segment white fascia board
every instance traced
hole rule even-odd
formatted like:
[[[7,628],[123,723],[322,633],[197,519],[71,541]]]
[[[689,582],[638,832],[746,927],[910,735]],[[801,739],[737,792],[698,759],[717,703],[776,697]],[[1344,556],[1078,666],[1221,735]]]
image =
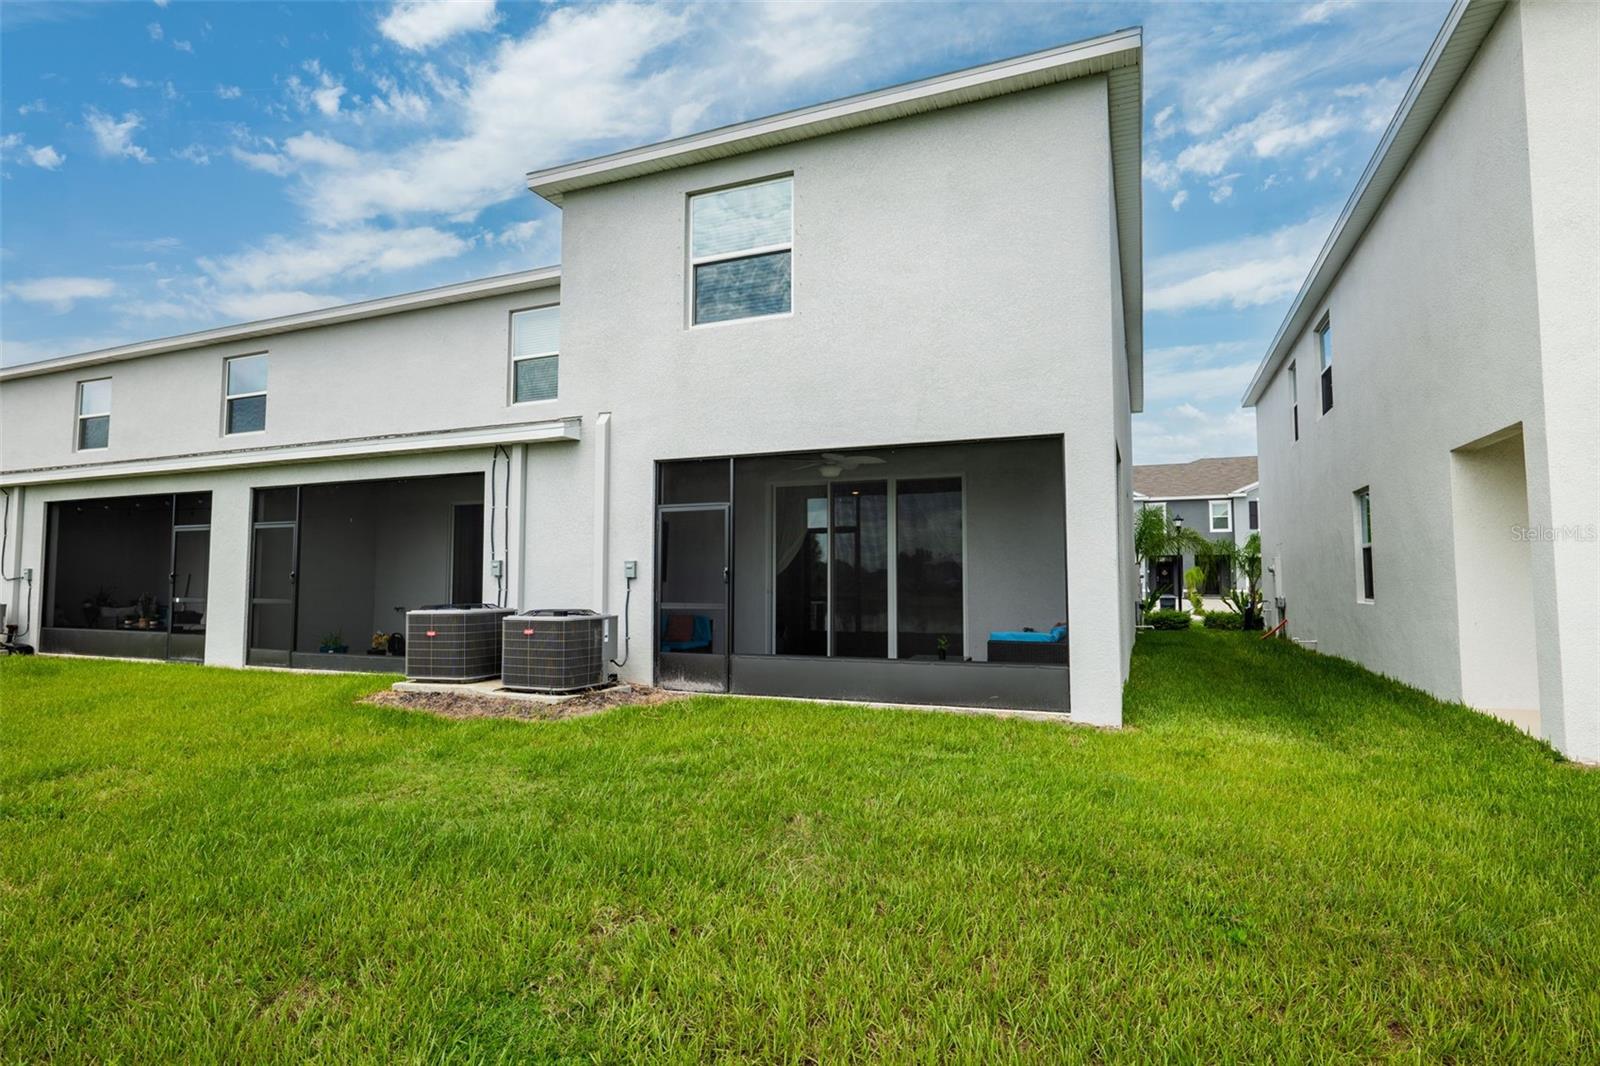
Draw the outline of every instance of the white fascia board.
[[[703,162],[964,103],[1139,63],[1142,31],[1136,27],[1063,46],[643,146],[530,172],[525,179],[529,190],[558,206],[566,192]]]
[[[0,382],[214,345],[240,341],[546,287],[560,282],[560,267],[555,266],[473,280],[435,288],[180,335],[8,367],[0,368]]]
[[[1254,375],[1242,399],[1243,407],[1254,407],[1293,346],[1320,308],[1332,285],[1384,202],[1508,0],[1456,0],[1338,219]]]
[[[553,441],[576,441],[581,439],[581,418],[562,419],[438,432],[344,439],[297,445],[264,446],[194,454],[6,471],[0,471],[0,485],[8,487],[314,462],[391,456]]]

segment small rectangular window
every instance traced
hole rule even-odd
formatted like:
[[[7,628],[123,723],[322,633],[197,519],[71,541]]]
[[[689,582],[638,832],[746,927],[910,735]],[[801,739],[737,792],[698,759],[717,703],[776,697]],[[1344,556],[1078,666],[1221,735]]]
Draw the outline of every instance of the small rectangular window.
[[[555,399],[558,395],[560,332],[560,306],[554,305],[512,313],[511,321],[512,403],[522,403]]]
[[[109,427],[111,407],[112,383],[110,377],[79,382],[76,423],[76,445],[79,450],[97,450],[107,448],[109,444]]]
[[[1298,395],[1296,369],[1296,363],[1290,362],[1288,369],[1288,375],[1291,392],[1292,436],[1293,441],[1299,440]]]
[[[1317,338],[1320,372],[1321,410],[1324,415],[1333,407],[1333,370],[1331,342],[1331,323],[1325,315],[1317,330]]]
[[[791,261],[793,241],[793,182],[788,177],[692,196],[689,202],[689,242],[692,277],[692,324],[699,324],[784,314],[791,310]]]
[[[1360,578],[1361,598],[1366,601],[1373,601],[1375,597],[1372,544],[1372,531],[1370,497],[1369,489],[1362,489],[1355,493],[1356,511],[1356,538],[1358,551],[1360,558]]]
[[[1210,504],[1210,520],[1209,527],[1211,532],[1231,532],[1232,506],[1230,500],[1212,500]]]
[[[224,433],[229,435],[264,431],[266,427],[268,362],[266,353],[229,358],[225,364],[225,396]]]
[[[1248,503],[1248,514],[1249,530],[1254,531],[1259,530],[1259,500],[1250,500]]]

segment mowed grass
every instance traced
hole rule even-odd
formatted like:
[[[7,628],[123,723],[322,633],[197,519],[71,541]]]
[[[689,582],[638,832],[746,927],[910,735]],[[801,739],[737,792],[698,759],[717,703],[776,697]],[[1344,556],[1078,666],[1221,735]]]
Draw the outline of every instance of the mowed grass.
[[[1123,732],[977,717],[712,697],[555,723],[449,720],[356,702],[385,680],[38,658],[0,665],[0,1060],[971,1061],[1596,1061],[1600,1048],[1600,775],[1485,717],[1431,699],[1340,662],[1246,635],[1197,632],[1140,637]]]

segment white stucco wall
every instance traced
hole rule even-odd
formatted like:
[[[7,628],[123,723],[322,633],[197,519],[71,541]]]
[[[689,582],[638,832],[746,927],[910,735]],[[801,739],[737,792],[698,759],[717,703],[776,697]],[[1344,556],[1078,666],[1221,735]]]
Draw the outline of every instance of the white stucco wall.
[[[1309,329],[1297,339],[1290,358],[1298,364],[1301,439],[1292,442],[1287,362],[1268,385],[1257,410],[1261,482],[1264,561],[1279,570],[1266,591],[1287,597],[1291,635],[1452,700],[1462,697],[1462,637],[1451,482],[1452,451],[1520,424],[1524,439],[1530,521],[1537,526],[1561,499],[1569,521],[1594,521],[1594,257],[1558,247],[1544,270],[1545,244],[1534,213],[1551,180],[1530,158],[1530,114],[1576,137],[1549,166],[1572,191],[1551,212],[1593,233],[1593,9],[1564,4],[1510,6],[1492,30],[1311,322],[1331,317],[1335,407],[1320,415],[1315,334]],[[1571,754],[1595,759],[1600,752],[1572,742],[1558,693],[1574,664],[1556,603],[1593,600],[1595,544],[1564,544],[1562,566],[1552,544],[1532,544],[1533,613],[1540,655],[1539,685],[1544,734]],[[1353,493],[1371,489],[1376,602],[1360,602]],[[1563,323],[1568,340],[1560,376],[1552,382],[1542,335],[1552,314]],[[1591,43],[1525,55],[1525,20],[1556,37]],[[1546,421],[1551,391],[1571,396],[1589,428],[1579,431],[1576,408],[1557,430]],[[1544,63],[1551,90],[1543,101],[1526,93],[1525,73]],[[1575,625],[1593,670],[1594,632],[1591,616]],[[1471,642],[1513,654],[1517,641],[1485,639],[1480,631]],[[1588,183],[1572,172],[1588,143]],[[1565,291],[1545,289],[1551,274],[1566,275]],[[1575,355],[1588,328],[1587,358]],[[1577,718],[1593,720],[1593,698]]]
[[[76,380],[110,373],[114,380],[111,446],[96,462],[220,451],[234,444],[220,435],[223,357],[266,349],[270,355],[268,431],[247,441],[253,447],[579,417],[583,441],[510,446],[510,483],[495,479],[506,524],[495,527],[510,573],[510,603],[624,609],[623,563],[638,561],[627,620],[634,638],[624,677],[650,680],[656,462],[667,459],[1029,437],[1052,438],[1052,460],[973,490],[973,504],[1002,485],[1024,492],[1031,478],[1054,476],[1029,503],[1064,533],[1073,715],[1087,721],[1117,724],[1132,638],[1131,447],[1105,79],[1083,79],[569,194],[564,202],[560,391],[555,401],[508,406],[508,313],[557,299],[556,287],[119,364],[108,368],[7,381],[0,393],[6,470],[90,461],[71,450]],[[780,174],[794,175],[793,313],[779,318],[687,327],[686,209],[689,192]],[[250,487],[352,477],[351,471],[488,470],[489,455],[481,450],[410,459],[306,464],[29,489],[21,558],[39,560],[41,501],[78,495],[202,488],[216,492],[212,572],[237,588],[212,585],[219,629],[239,632],[208,642],[208,660],[241,662]],[[969,641],[992,627],[1059,622],[1059,612],[1018,593],[1018,603],[973,617]],[[973,602],[992,603],[1018,582],[969,551],[973,578],[990,584]]]
[[[258,448],[400,433],[412,433],[543,419],[550,404],[509,404],[509,315],[513,310],[559,302],[559,288],[552,284],[529,291],[87,368],[6,380],[0,387],[0,470],[21,470],[81,463],[106,463],[217,451],[238,447]],[[224,359],[259,352],[269,354],[267,428],[262,433],[223,435]],[[111,377],[113,391],[109,448],[90,452],[74,451],[78,381]]]
[[[653,534],[653,463],[659,459],[854,448],[1032,435],[1064,435],[1069,563],[1073,714],[1100,721],[1118,722],[1131,627],[1119,619],[1117,440],[1126,435],[1126,373],[1117,362],[1109,150],[1104,81],[1087,79],[567,195],[563,223],[563,410],[612,413],[608,609],[620,609],[624,560],[640,563],[632,604],[635,655],[626,673],[637,681],[649,677],[649,621]],[[793,314],[782,317],[687,328],[686,204],[690,192],[786,173],[794,174]],[[590,528],[537,515],[540,496],[554,496],[581,516],[594,515],[593,441],[584,440],[577,464],[565,453],[541,452],[529,459],[530,594],[578,597],[594,582],[571,564],[595,559]]]

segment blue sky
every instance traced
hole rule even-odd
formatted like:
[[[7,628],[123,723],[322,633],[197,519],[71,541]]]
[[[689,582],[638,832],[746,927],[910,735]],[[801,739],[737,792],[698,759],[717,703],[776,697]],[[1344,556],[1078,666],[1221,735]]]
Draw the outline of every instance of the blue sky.
[[[557,262],[560,213],[522,188],[524,171],[1141,24],[1145,29],[1145,160],[1146,412],[1135,419],[1138,463],[1254,451],[1253,415],[1237,408],[1241,391],[1444,16],[1446,3],[1178,4],[651,4],[47,3],[6,0],[0,17],[0,339],[9,364]]]

